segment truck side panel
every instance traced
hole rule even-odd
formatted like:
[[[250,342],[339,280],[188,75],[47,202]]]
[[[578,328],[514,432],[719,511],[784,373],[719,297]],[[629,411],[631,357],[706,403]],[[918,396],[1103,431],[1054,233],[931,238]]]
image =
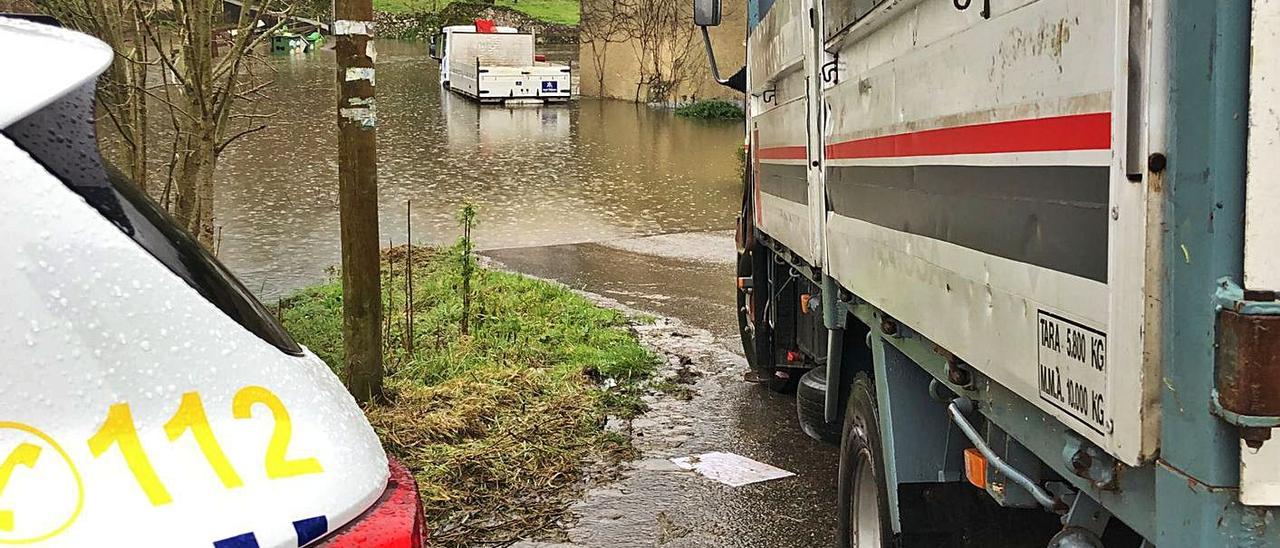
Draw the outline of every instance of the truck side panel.
[[[1275,237],[1280,234],[1280,216],[1275,215],[1274,208],[1280,201],[1280,182],[1275,175],[1280,172],[1280,88],[1280,0],[1256,0],[1253,4],[1251,48],[1248,161],[1244,271],[1244,285],[1251,289],[1280,290],[1280,248]],[[1252,449],[1241,443],[1241,501],[1256,505],[1280,505],[1280,449],[1280,443],[1267,443],[1259,450]]]
[[[823,206],[814,199],[818,185],[810,174],[809,161],[817,156],[816,145],[810,137],[809,127],[811,106],[809,85],[806,76],[806,40],[809,20],[805,0],[777,0],[752,32],[748,49],[750,104],[749,131],[753,131],[756,226],[791,250],[810,265],[817,266],[821,264],[813,211]]]
[[[1116,3],[1105,0],[1028,0],[993,5],[990,20],[973,10],[959,11],[949,2],[887,2],[826,43],[844,65],[839,82],[824,91],[828,110],[825,161],[829,212],[826,229],[828,273],[851,290],[1132,465],[1148,459],[1156,447],[1154,400],[1135,396],[1150,364],[1142,358],[1139,329],[1119,340],[1107,335],[1117,305],[1108,286],[1120,280],[1114,271],[1112,188],[1128,183],[1117,167],[1114,110],[1118,31]],[[1142,282],[1144,253],[1123,257],[1122,272]],[[1146,236],[1140,231],[1122,242],[1141,251]],[[1122,318],[1126,324],[1142,325],[1141,307]],[[1145,216],[1125,217],[1141,225]]]
[[[812,264],[817,264],[815,256],[807,252],[813,245],[809,230],[810,220],[808,167],[805,128],[807,100],[802,94],[753,118],[751,127],[756,128],[754,167],[757,213],[756,224],[760,229],[802,256]]]
[[[1252,50],[1249,118],[1250,126],[1248,149],[1248,189],[1249,201],[1246,205],[1245,286],[1250,288],[1280,290],[1280,246],[1272,238],[1280,232],[1280,217],[1274,215],[1273,208],[1280,200],[1280,183],[1274,174],[1280,173],[1280,102],[1280,0],[1255,0],[1252,21]]]

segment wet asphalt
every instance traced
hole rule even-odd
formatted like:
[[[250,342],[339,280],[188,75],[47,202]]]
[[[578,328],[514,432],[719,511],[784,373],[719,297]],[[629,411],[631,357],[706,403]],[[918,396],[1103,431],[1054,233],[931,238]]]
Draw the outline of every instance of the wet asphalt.
[[[639,419],[610,426],[628,434],[642,454],[638,460],[625,464],[619,477],[590,488],[572,510],[564,531],[516,544],[528,548],[571,546],[649,547],[820,547],[834,544],[836,493],[837,449],[808,438],[797,425],[794,399],[742,381],[745,365],[737,338],[733,282],[734,249],[731,233],[683,234],[602,242],[486,251],[486,256],[512,270],[557,281],[661,318],[652,326],[638,328],[642,339],[666,354],[669,373],[676,366],[697,372],[691,400],[659,395],[647,398],[651,410]],[[734,488],[677,468],[668,459],[713,451],[732,452],[796,473],[791,477]]]

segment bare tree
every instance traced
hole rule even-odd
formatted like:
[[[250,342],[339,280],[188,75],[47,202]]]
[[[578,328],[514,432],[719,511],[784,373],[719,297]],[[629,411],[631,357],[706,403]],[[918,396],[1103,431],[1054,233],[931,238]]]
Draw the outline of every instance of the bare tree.
[[[260,18],[267,16],[272,0],[244,0],[235,24],[226,29],[216,29],[222,14],[221,0],[172,0],[173,14],[172,27],[162,29],[156,24],[143,25],[143,29],[162,69],[162,93],[148,94],[166,106],[173,131],[170,171],[173,198],[171,212],[204,246],[212,247],[214,236],[214,175],[219,155],[229,144],[246,135],[267,128],[260,120],[271,115],[234,111],[237,105],[261,98],[272,81],[256,75],[256,48],[288,20],[279,15],[277,25],[263,29],[256,28]],[[167,187],[162,200],[168,206],[170,195]]]
[[[580,8],[582,13],[579,31],[579,42],[583,49],[588,49],[596,81],[595,86],[596,94],[604,96],[608,52],[614,44],[622,43],[627,37],[623,12],[617,8],[618,0],[583,0]]]
[[[584,0],[581,33],[590,51],[599,89],[605,89],[605,59],[614,44],[623,44],[629,49],[636,68],[636,74],[632,99],[637,102],[666,103],[676,99],[676,95],[688,82],[699,76],[704,61],[696,28],[693,24],[690,6],[686,0]]]
[[[150,179],[148,153],[160,133],[148,123],[148,107],[158,107],[170,123],[165,135],[170,160],[163,188],[152,191],[179,222],[206,247],[214,248],[214,175],[219,155],[227,146],[243,136],[267,128],[263,121],[272,115],[252,111],[249,107],[263,97],[272,80],[260,74],[264,69],[256,50],[287,21],[289,10],[280,0],[244,0],[234,23],[223,22],[223,0],[46,0],[42,7],[71,26],[104,40],[116,53],[115,61],[101,79],[98,90],[99,110],[108,118],[124,146],[111,146],[134,180],[146,190]],[[276,25],[261,26],[262,19],[275,19]]]
[[[146,44],[144,29],[155,22],[154,9],[145,9],[133,0],[47,0],[43,4],[44,9],[70,27],[97,36],[112,48],[115,53],[113,63],[100,78],[97,93],[99,109],[111,123],[111,127],[123,142],[120,146],[107,147],[117,156],[117,164],[126,169],[134,181],[146,191],[148,184],[148,129],[146,96],[148,83],[148,67],[152,63],[150,51]]]

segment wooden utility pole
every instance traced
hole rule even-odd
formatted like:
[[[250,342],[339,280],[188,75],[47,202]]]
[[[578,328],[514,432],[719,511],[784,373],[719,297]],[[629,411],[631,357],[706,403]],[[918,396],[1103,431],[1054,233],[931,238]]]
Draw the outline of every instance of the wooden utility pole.
[[[334,0],[334,30],[337,69],[339,149],[339,187],[343,297],[343,326],[345,365],[344,382],[358,402],[379,401],[383,396],[383,376],[381,335],[382,315],[377,187],[376,124],[374,61],[376,56],[373,39],[373,12],[371,0]]]

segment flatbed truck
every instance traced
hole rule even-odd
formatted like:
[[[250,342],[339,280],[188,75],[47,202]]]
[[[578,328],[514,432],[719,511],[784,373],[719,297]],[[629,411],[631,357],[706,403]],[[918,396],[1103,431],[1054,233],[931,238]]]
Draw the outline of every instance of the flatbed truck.
[[[523,33],[514,28],[489,24],[482,20],[480,25],[457,25],[444,27],[430,42],[431,56],[439,61],[441,85],[447,89],[481,103],[530,103],[565,102],[571,99],[571,70],[569,66],[547,62],[535,53],[535,36],[531,33]]]
[[[746,92],[748,168],[737,230],[739,326],[753,379],[781,390],[794,387],[805,432],[840,444],[838,546],[1280,546],[1280,310],[1280,0],[748,0],[746,81],[721,78],[707,39],[713,78]],[[720,22],[719,0],[694,0],[694,20],[703,30]]]

